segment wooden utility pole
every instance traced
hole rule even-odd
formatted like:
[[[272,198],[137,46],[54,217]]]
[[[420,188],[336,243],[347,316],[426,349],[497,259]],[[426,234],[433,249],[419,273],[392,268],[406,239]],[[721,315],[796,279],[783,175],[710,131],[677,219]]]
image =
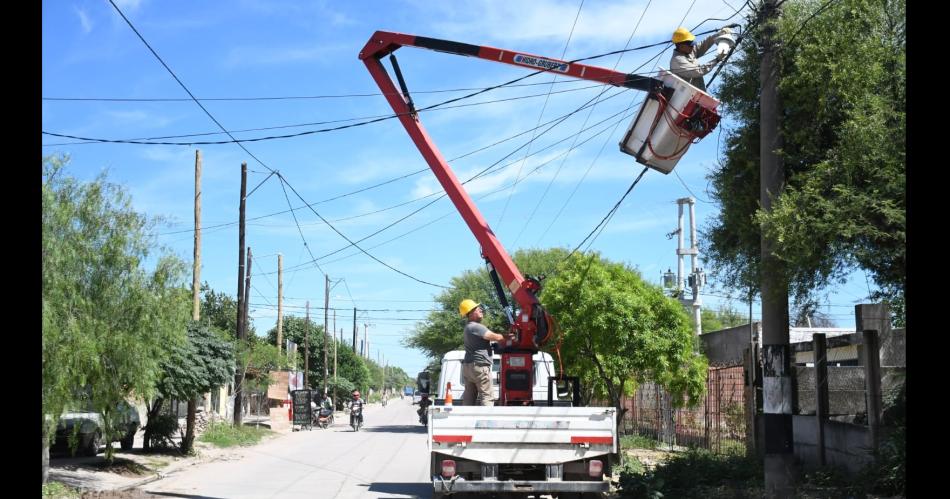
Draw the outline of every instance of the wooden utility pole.
[[[329,340],[328,329],[328,313],[329,289],[329,277],[325,274],[324,318],[323,359],[323,390],[324,396],[327,392],[328,370],[328,344]]]
[[[277,299],[278,305],[277,330],[277,342],[278,356],[280,355],[282,346],[282,328],[283,324],[282,313],[282,302],[283,294],[282,290],[283,286],[282,277],[282,254],[278,253],[278,295]]]
[[[305,368],[304,387],[309,389],[309,349],[310,327],[309,300],[307,300],[306,305],[305,339]]]
[[[244,273],[245,221],[246,186],[247,176],[247,165],[245,161],[241,166],[241,183],[239,213],[239,255],[237,300],[236,337],[241,345],[245,337],[243,326]],[[234,386],[234,401],[233,422],[235,426],[241,426],[243,417],[242,410],[242,386],[244,371],[243,361],[238,354]]]
[[[196,150],[195,169],[195,188],[194,211],[194,249],[193,253],[194,257],[193,266],[193,310],[192,317],[194,321],[200,320],[200,284],[201,246],[201,165],[201,155],[200,150]]]
[[[251,287],[251,272],[252,256],[251,247],[247,246],[246,279],[244,291],[243,314],[243,331],[245,341],[247,337],[247,331],[249,320],[248,316],[250,291]]]
[[[195,188],[194,211],[193,286],[193,304],[192,319],[197,323],[200,319],[200,239],[201,235],[200,228],[201,209],[200,198],[201,159],[200,150],[196,150],[195,165]],[[187,452],[191,450],[195,435],[195,425],[197,405],[197,398],[189,398],[187,405],[186,432],[182,446],[182,451]],[[203,400],[206,400],[203,393]]]
[[[357,336],[358,332],[356,319],[357,311],[356,307],[354,307],[353,312],[353,341],[352,348],[355,355],[357,352]]]
[[[789,339],[788,296],[788,282],[786,268],[773,252],[775,242],[762,231],[761,237],[761,259],[760,284],[762,303],[763,353],[763,416],[765,440],[764,478],[766,493],[771,497],[782,498],[791,497],[794,473],[792,410],[793,401]],[[760,70],[760,205],[767,214],[784,190],[785,171],[783,162],[777,151],[781,149],[783,143],[780,131],[780,123],[782,108],[778,87],[780,75],[779,51],[773,38],[780,12],[777,0],[766,0],[762,8],[760,49],[762,54]]]

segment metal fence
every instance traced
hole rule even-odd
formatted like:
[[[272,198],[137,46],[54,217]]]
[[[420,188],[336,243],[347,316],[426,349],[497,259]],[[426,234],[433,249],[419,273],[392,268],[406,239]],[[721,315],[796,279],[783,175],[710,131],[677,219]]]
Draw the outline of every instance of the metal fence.
[[[672,406],[670,394],[653,382],[641,384],[635,394],[624,401],[627,411],[624,416],[623,424],[624,432],[648,437],[672,448],[680,446],[705,448],[717,453],[746,454],[746,414],[744,369],[742,365],[710,367],[708,371],[706,396],[697,406],[689,408],[676,408]]]

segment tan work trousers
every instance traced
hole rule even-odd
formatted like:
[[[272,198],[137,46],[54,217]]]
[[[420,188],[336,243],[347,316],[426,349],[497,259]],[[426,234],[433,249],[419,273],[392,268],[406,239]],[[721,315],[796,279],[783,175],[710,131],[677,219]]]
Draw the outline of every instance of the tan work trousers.
[[[463,378],[464,382],[463,403],[467,406],[475,405],[488,406],[494,405],[491,389],[491,366],[478,366],[473,363],[463,363]]]

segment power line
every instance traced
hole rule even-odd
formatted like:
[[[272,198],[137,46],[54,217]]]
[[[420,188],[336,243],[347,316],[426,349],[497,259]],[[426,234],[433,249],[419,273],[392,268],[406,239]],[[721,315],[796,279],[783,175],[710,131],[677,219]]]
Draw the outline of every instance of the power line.
[[[575,252],[595,232],[602,227],[605,227],[614,214],[619,208],[621,204],[629,193],[630,193],[644,175],[649,168],[645,167],[644,168],[620,199],[615,205],[594,229],[574,249],[568,257]],[[591,244],[594,243],[592,239]]]
[[[695,198],[702,202],[709,204],[714,204],[707,200],[701,198],[694,193],[692,191],[679,175],[677,171],[672,171],[683,186],[689,193],[691,195]]]
[[[370,124],[398,117],[400,114],[392,114],[373,119],[336,127],[326,128],[276,136],[251,138],[238,140],[228,133],[232,140],[228,141],[159,142],[149,141],[123,140],[82,137],[43,131],[42,133],[47,135],[93,142],[134,144],[145,145],[183,145],[187,146],[202,145],[216,145],[220,144],[250,142],[289,138],[341,130]],[[438,108],[450,103],[470,98],[495,89],[508,86],[538,74],[552,71],[554,69],[541,69],[521,77],[456,98],[418,109],[417,112]],[[665,41],[638,47],[599,54],[565,62],[574,63],[626,52],[645,49],[661,45],[669,45],[671,41]],[[192,98],[207,113],[205,109],[197,99],[188,91]],[[712,30],[696,34],[700,35],[716,31]],[[148,43],[139,35],[143,42]]]
[[[515,245],[520,238],[543,203],[550,189],[567,160],[567,156],[565,156],[556,171],[554,175],[546,187],[541,197],[522,227],[515,239]],[[630,35],[624,47],[625,48],[630,44],[653,0],[649,0]],[[587,174],[596,162],[610,137],[609,134],[605,139],[604,145],[602,146],[600,151],[585,173],[575,186],[574,192],[578,188],[580,184],[586,178]],[[599,101],[593,105],[580,128],[583,128],[592,115],[594,109]],[[570,198],[568,198],[562,206],[558,213],[554,218],[548,228],[550,228],[560,215]],[[624,54],[620,54],[613,67],[614,71],[619,66]],[[546,234],[547,228],[542,235]],[[634,70],[640,69],[643,65],[639,66],[641,67]],[[615,128],[619,125],[619,121]]]
[[[381,92],[373,93],[347,94],[335,94],[300,96],[265,96],[243,97],[209,97],[198,99],[202,101],[268,101],[291,100],[313,100],[386,96],[389,95]],[[42,97],[43,101],[106,102],[189,102],[192,99],[180,98],[130,98],[88,97]],[[412,94],[433,94],[480,90],[487,87],[463,88],[428,90],[414,90]],[[509,87],[523,87],[548,85],[548,82],[513,84]],[[579,83],[579,80],[563,80],[557,83]]]
[[[576,183],[574,188],[571,193],[567,198],[551,222],[539,238],[537,245],[543,237],[544,237],[560,216],[563,211],[574,195],[577,191],[579,187],[601,155],[610,137],[608,136],[597,155],[588,167],[581,179]],[[648,60],[642,64],[637,68],[633,71],[637,71],[654,59],[657,59],[665,52],[666,48],[665,46],[664,49],[659,52],[652,58]],[[640,19],[635,27],[633,32],[627,43],[629,43],[636,31],[646,12],[650,5],[649,2],[641,15]],[[681,25],[695,4],[695,0],[694,0],[687,11],[684,15],[680,22]],[[657,61],[648,73],[653,73],[656,67]],[[694,30],[707,21],[703,20],[700,24],[693,28]],[[737,11],[733,15],[726,19],[728,20],[735,16],[739,12]],[[612,218],[613,214],[609,214],[607,218]],[[619,64],[620,60],[619,57],[615,67]],[[746,5],[751,1],[752,0],[747,0]],[[599,233],[598,236],[595,236],[594,240],[599,237]],[[592,239],[591,244],[594,243]],[[703,32],[698,34],[704,34]]]
[[[451,215],[456,214],[456,211],[450,211],[433,220],[383,242],[371,247],[370,249],[379,247],[406,236],[412,233],[434,224]],[[476,196],[476,201],[507,189],[509,185],[503,185],[497,189],[487,192],[480,196]],[[526,176],[531,175],[549,163],[557,160],[561,156],[559,155],[546,162],[539,165],[529,172]],[[325,264],[334,263],[360,254],[356,252],[343,257],[326,262]],[[581,145],[606,131],[605,129],[585,140]],[[624,116],[621,121],[628,117]]]
[[[317,205],[337,200],[367,191],[429,171],[428,166],[406,174],[382,181],[373,185],[338,195],[325,199],[293,208],[247,219],[247,221],[254,221],[306,208],[310,205]],[[447,160],[449,162],[455,161],[477,153],[524,135],[536,129],[564,119],[576,113],[576,110],[546,122],[537,127],[525,130],[485,146],[473,150]],[[346,218],[337,219],[333,221],[344,221],[362,216],[374,214],[405,205],[436,195],[432,193],[409,201],[371,212]],[[239,222],[235,221],[202,227],[202,230],[216,229],[237,224]],[[193,233],[194,228],[160,233],[157,235],[172,235],[182,233]],[[602,102],[617,96],[619,93],[600,101]],[[551,147],[549,146],[535,153],[539,153]],[[553,144],[559,143],[568,139],[563,139]]]
[[[291,213],[303,242],[303,244],[307,252],[311,257],[311,262],[319,269],[322,274],[326,275],[326,272],[322,269],[317,261],[313,258],[313,254],[304,235],[294,212],[292,211]],[[278,177],[281,182],[280,184],[284,195],[288,205],[292,207],[289,197],[286,191],[286,186],[289,186],[282,176],[278,175]]]
[[[362,238],[356,242],[360,242],[376,235],[386,230],[418,213],[447,195],[443,193],[441,196],[414,211],[384,227]],[[462,183],[463,185],[485,174],[499,163],[516,152],[516,149],[477,174]],[[536,137],[531,139],[527,144],[531,143],[542,136],[560,123],[556,123]],[[321,259],[330,256],[346,249],[346,246],[318,258]],[[574,135],[576,137],[585,130],[583,130]],[[573,147],[566,152],[568,153],[575,147]],[[627,110],[616,113],[621,114]],[[609,119],[617,115],[616,115],[606,118]],[[582,106],[578,111],[584,107]]]
[[[580,242],[567,256],[563,261],[566,261],[589,238],[602,226],[605,228],[610,219],[612,218],[614,213],[618,210],[622,202],[637,184],[649,168],[645,166],[641,172],[621,198],[595,228]],[[681,25],[695,4],[696,0],[693,1],[680,22]],[[594,239],[600,235],[598,234]],[[592,239],[591,244],[594,243]]]
[[[225,134],[221,132],[200,132],[196,133],[151,137],[144,137],[124,139],[106,140],[95,138],[87,138],[69,137],[83,141],[79,142],[65,142],[42,144],[46,147],[68,145],[78,145],[104,143],[111,143],[163,145],[188,145],[225,144],[231,141],[201,142],[197,141],[187,142],[158,142],[159,140],[198,137]],[[366,120],[371,120],[363,124],[373,123],[400,116],[399,114],[345,118],[333,120],[259,127],[235,130],[231,130],[232,133],[241,133],[303,127]],[[534,94],[521,96],[447,106],[443,106],[433,109],[421,109],[418,111],[437,111],[493,104],[533,98],[542,96],[546,94]],[[560,94],[579,91],[602,86],[604,84],[595,84],[587,86],[558,91],[553,94]],[[299,135],[286,135],[282,136],[271,136],[245,141],[266,140],[294,137]],[[311,131],[318,134],[348,127],[335,128]],[[48,133],[48,135],[65,136],[61,134]],[[356,126],[363,126],[357,122]]]
[[[407,219],[411,216],[416,214],[433,203],[446,196],[444,192],[439,198],[416,210],[408,215],[357,241],[360,242],[382,232],[383,231]],[[412,230],[370,248],[370,249],[378,247],[393,241],[434,223],[456,212],[449,212],[442,216]],[[555,161],[565,154],[571,151],[569,149],[568,151],[540,164],[527,174],[530,175],[534,173],[551,162]],[[503,158],[479,173],[471,177],[467,180],[463,182],[463,184],[467,183],[489,172],[488,170],[506,158]],[[508,184],[476,198],[479,199],[495,193],[500,192],[508,188]],[[589,129],[601,124],[606,121],[620,114],[625,113],[630,110],[628,108],[615,114],[588,128]],[[577,146],[582,145],[592,139],[606,131],[606,128],[598,132],[593,135],[579,144]],[[329,254],[321,256],[319,260],[343,250],[349,246],[344,246]],[[327,263],[331,263],[360,254],[357,252],[342,258],[337,259]],[[569,136],[558,142],[564,142],[572,136]],[[507,155],[506,157],[518,151],[518,148]],[[511,165],[512,163],[495,170],[496,171]],[[536,152],[541,152],[543,149]],[[621,120],[625,119],[624,116]]]
[[[386,263],[369,253],[338,230],[317,212],[312,206],[308,206],[312,212],[322,220],[336,233],[341,237],[375,261],[392,270],[415,281],[435,287],[449,289],[448,287],[423,280],[402,271]],[[295,188],[284,180],[282,175],[278,174],[278,176],[295,194],[298,198],[305,202]],[[314,258],[313,263],[319,266]]]
[[[512,196],[520,178],[523,167],[530,152],[530,145],[526,150],[525,155],[519,166],[515,181],[509,192],[502,210],[498,218],[496,225],[500,227],[510,202]],[[563,50],[560,59],[564,58],[578,21],[584,2],[584,0],[581,0],[579,7]],[[538,125],[540,123],[545,111],[555,82],[557,81],[558,75],[555,73],[552,78],[548,93],[545,98],[544,102],[538,116]]]

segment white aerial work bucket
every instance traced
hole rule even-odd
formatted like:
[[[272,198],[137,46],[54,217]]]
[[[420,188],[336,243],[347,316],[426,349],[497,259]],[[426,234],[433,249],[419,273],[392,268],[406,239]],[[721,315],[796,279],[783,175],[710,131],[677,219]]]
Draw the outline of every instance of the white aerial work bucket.
[[[671,172],[692,143],[696,142],[709,133],[717,126],[720,118],[717,111],[718,100],[669,72],[661,69],[658,77],[664,84],[664,90],[658,93],[652,93],[645,99],[637,116],[633,121],[620,144],[621,151],[635,157],[638,162],[665,174]]]

